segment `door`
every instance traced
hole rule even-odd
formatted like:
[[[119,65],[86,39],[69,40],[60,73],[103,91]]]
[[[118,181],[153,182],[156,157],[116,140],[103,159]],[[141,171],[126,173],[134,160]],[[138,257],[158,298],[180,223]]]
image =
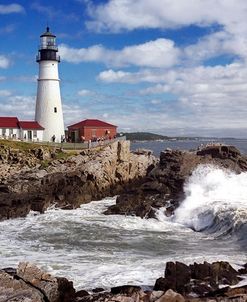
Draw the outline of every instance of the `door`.
[[[73,130],[71,133],[71,142],[75,142],[75,132]]]
[[[32,131],[28,130],[28,140],[32,140]]]

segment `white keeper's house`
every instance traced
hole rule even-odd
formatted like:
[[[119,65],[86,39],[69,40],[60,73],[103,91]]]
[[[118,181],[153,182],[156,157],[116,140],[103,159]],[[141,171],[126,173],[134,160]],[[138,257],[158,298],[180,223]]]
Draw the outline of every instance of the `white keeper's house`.
[[[0,117],[0,138],[13,139],[29,140],[34,141],[42,141],[43,139],[43,135],[44,129],[38,122],[34,121],[19,121],[17,117]]]
[[[19,121],[17,117],[0,117],[0,138],[17,139],[33,141],[46,141],[61,142],[65,135],[60,88],[60,81],[58,71],[58,64],[60,60],[56,43],[56,36],[50,32],[49,27],[47,27],[45,32],[40,36],[40,42],[39,51],[35,61],[39,64],[39,75],[38,80],[36,102],[35,117],[35,121]]]

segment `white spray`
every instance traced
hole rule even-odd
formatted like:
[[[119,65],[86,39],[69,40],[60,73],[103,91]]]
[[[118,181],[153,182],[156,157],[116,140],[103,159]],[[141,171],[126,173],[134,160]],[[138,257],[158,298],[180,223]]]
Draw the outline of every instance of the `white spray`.
[[[236,174],[227,170],[217,168],[212,165],[200,165],[193,173],[185,185],[184,189],[186,197],[182,204],[175,212],[174,220],[177,222],[194,229],[198,231],[211,227],[216,223],[223,223],[218,226],[223,228],[223,224],[229,223],[228,228],[233,228],[241,222],[247,222],[247,173]]]

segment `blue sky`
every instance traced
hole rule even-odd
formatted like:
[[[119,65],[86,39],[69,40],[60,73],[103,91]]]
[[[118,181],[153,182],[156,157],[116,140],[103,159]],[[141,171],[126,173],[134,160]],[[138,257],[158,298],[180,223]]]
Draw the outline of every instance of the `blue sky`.
[[[57,41],[61,58],[59,68],[64,116],[66,125],[88,118],[97,118],[118,125],[120,131],[151,131],[168,135],[221,136],[247,137],[247,2],[243,0],[119,0],[98,1],[83,0],[45,1],[0,1],[0,96],[0,116],[17,116],[21,119],[33,119],[37,84],[38,65],[35,61],[39,43],[39,37],[48,24],[52,32],[57,35]]]

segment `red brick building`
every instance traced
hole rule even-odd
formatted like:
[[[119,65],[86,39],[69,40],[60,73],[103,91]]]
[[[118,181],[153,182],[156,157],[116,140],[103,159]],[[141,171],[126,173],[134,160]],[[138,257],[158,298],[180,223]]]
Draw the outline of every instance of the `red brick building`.
[[[98,139],[111,139],[115,137],[117,133],[117,126],[95,119],[87,119],[81,122],[68,126],[68,138],[73,142],[81,142],[85,140],[88,141],[88,140],[95,141]]]

